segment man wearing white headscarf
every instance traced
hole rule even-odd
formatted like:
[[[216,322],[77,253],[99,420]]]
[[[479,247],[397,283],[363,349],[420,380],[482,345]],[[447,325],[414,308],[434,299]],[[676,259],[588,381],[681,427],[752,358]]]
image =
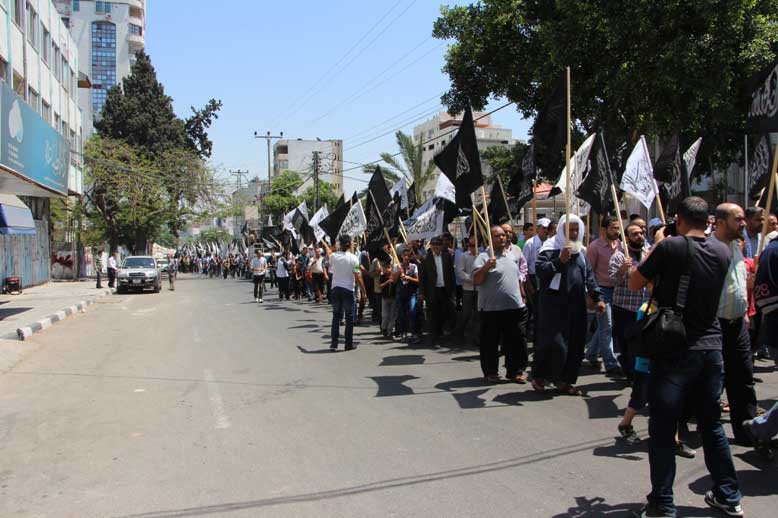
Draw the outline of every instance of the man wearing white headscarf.
[[[575,215],[570,215],[569,239],[567,239],[566,216],[560,218],[557,235],[545,241],[538,254],[536,269],[539,285],[539,303],[532,385],[535,390],[543,392],[547,381],[554,382],[562,393],[568,395],[581,395],[581,391],[575,387],[584,352],[587,320],[587,295],[594,301],[598,313],[605,311],[605,304],[601,299],[601,293],[591,267],[586,259],[581,240],[585,233],[583,221]]]

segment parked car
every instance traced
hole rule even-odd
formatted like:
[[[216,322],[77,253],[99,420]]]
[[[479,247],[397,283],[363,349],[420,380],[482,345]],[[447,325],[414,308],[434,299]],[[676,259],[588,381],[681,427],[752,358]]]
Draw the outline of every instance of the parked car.
[[[152,256],[128,256],[123,262],[117,276],[117,293],[125,293],[131,290],[142,290],[150,289],[157,293],[161,291],[161,273],[156,261]]]

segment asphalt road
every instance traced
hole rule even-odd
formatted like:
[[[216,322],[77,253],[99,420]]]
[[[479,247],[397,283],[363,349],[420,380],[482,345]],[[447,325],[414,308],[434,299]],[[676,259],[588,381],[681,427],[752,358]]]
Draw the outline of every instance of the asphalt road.
[[[9,373],[0,375],[0,517],[100,517],[149,518],[203,516],[248,517],[620,517],[639,507],[649,489],[646,446],[624,447],[615,440],[617,423],[629,395],[603,376],[589,372],[579,382],[590,398],[537,395],[526,385],[483,386],[476,351],[466,348],[419,348],[378,340],[377,327],[357,328],[357,351],[332,353],[327,349],[329,306],[278,301],[272,292],[261,305],[253,302],[250,282],[181,277],[175,292],[107,297],[87,312],[32,337],[41,347]],[[744,494],[743,506],[748,517],[773,517],[778,503],[778,463],[765,464],[750,450],[733,446]],[[710,487],[700,448],[696,460],[679,459],[675,490],[681,516],[723,516],[705,507],[701,496]],[[757,393],[766,406],[778,396],[778,374],[762,373]],[[635,426],[644,437],[648,420],[639,416]]]

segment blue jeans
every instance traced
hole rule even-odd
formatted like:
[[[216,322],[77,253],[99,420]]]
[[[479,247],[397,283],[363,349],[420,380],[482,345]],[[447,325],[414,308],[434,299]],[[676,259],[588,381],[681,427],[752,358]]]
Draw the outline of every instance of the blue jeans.
[[[417,292],[408,290],[401,286],[397,296],[398,318],[398,327],[401,334],[404,334],[408,332],[417,333],[416,319],[417,309]]]
[[[753,419],[753,424],[751,428],[756,440],[760,442],[769,442],[774,436],[778,435],[778,403],[776,403],[763,415]]]
[[[331,301],[333,312],[331,326],[331,347],[336,348],[339,340],[339,325],[341,317],[345,314],[345,343],[346,347],[351,347],[353,343],[354,309],[354,292],[350,290],[340,287],[334,287],[331,293]]]
[[[614,353],[612,333],[612,319],[611,302],[613,294],[613,288],[601,288],[602,294],[602,299],[606,304],[606,309],[604,313],[596,315],[597,323],[597,328],[586,350],[586,358],[591,361],[597,360],[598,356],[602,356],[603,362],[606,370],[610,370],[620,366]]]
[[[647,499],[665,513],[674,515],[673,486],[676,471],[675,438],[678,420],[681,419],[687,400],[696,413],[698,429],[702,437],[705,463],[713,481],[713,493],[719,501],[728,505],[735,505],[739,503],[741,495],[728,441],[720,420],[719,397],[722,391],[723,379],[723,358],[720,350],[682,351],[669,357],[655,360],[651,367],[649,394],[650,419],[649,424],[649,455],[652,489]]]

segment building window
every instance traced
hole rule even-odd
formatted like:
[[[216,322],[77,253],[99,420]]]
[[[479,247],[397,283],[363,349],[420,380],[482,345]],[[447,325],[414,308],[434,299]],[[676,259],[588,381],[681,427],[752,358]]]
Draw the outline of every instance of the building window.
[[[25,99],[25,83],[24,78],[15,72],[13,74],[13,88],[16,94]]]
[[[13,19],[16,24],[21,28],[23,19],[23,0],[12,0],[13,4]]]
[[[95,12],[99,14],[111,14],[111,2],[107,1],[101,1],[99,0],[95,2]]]
[[[28,3],[26,4],[27,14],[27,38],[33,48],[37,49],[37,41],[36,36],[38,28],[38,18],[37,14],[31,5]]]
[[[40,107],[39,109],[39,104],[40,96],[32,88],[28,88],[28,103],[36,113],[39,113]]]
[[[116,28],[114,24],[106,22],[93,22],[92,27],[92,100],[93,116],[98,119],[106,99],[108,90],[117,84],[116,69]]]
[[[53,127],[56,129],[54,130],[60,131],[61,122],[61,118],[56,112],[54,115],[54,122]]]
[[[51,108],[49,104],[48,104],[44,101],[42,101],[42,110],[41,114],[44,119],[49,124],[51,124]]]
[[[7,81],[7,62],[1,58],[0,59],[0,80]]]
[[[143,19],[143,10],[137,7],[131,6],[129,8],[129,16],[133,18],[136,18]]]
[[[72,3],[72,7],[73,11],[80,11],[80,0],[73,0]]]
[[[131,35],[142,36],[142,27],[139,26],[131,23],[129,25],[129,32]]]
[[[42,35],[43,35],[41,52],[42,50],[42,56],[44,63],[49,64],[50,51],[51,47],[51,39],[49,31],[42,27]]]
[[[65,91],[69,91],[68,76],[69,65],[67,60],[63,55],[61,62],[61,76],[59,79]]]

